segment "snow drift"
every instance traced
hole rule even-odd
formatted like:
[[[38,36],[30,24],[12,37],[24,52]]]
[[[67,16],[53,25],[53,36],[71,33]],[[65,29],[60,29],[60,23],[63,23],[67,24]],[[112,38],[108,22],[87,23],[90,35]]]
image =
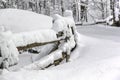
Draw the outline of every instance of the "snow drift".
[[[17,33],[27,31],[32,31],[42,29],[50,29],[52,26],[52,18],[41,14],[39,14],[32,12],[24,10],[12,9],[1,9],[0,12],[0,26],[4,26],[6,28],[4,29],[11,30],[13,32]]]
[[[0,76],[0,80],[39,80],[120,80],[120,48],[119,50],[120,42],[120,32],[119,34],[120,29],[118,28],[110,27],[102,25],[105,27],[101,27],[101,25],[96,25],[96,26],[89,27],[91,26],[85,27],[77,27],[80,34],[79,36],[80,40],[79,44],[80,44],[77,48],[77,50],[73,53],[78,53],[74,55],[78,56],[76,59],[69,63],[60,65],[56,67],[51,68],[44,70],[22,70],[14,72],[10,72],[6,74],[4,74]],[[53,57],[49,57],[46,59],[46,63],[48,58],[51,60]],[[42,61],[41,64],[45,62],[43,61]],[[53,61],[49,62],[51,63]]]
[[[16,47],[22,46],[26,46],[28,44],[37,43],[41,43],[53,41],[57,39],[55,31],[54,31],[50,28],[52,28],[52,18],[41,14],[39,14],[32,12],[23,10],[13,9],[1,9],[0,12],[0,31],[7,31],[9,30],[14,33],[13,34],[12,39]]]
[[[42,30],[28,32],[24,32],[13,34],[13,37],[12,37],[14,44],[15,42],[16,47],[23,46],[25,46],[29,44],[36,43],[43,43],[52,41],[57,40],[56,33],[51,29],[45,29],[47,30],[44,29]]]

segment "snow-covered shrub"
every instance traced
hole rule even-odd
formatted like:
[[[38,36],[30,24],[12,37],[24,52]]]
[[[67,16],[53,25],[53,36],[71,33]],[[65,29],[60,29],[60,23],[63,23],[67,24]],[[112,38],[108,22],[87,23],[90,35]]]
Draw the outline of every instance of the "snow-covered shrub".
[[[12,36],[12,32],[8,31],[4,31],[6,32],[0,32],[0,48],[1,54],[3,61],[1,65],[3,68],[7,68],[12,65],[17,64],[19,59],[18,58],[19,53],[16,47],[11,38]]]

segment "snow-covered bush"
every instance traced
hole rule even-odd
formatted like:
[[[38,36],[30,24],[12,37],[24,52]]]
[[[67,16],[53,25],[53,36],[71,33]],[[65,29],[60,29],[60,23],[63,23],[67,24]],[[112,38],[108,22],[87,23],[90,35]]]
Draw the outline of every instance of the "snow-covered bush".
[[[8,67],[18,63],[18,59],[19,61],[18,57],[19,53],[16,47],[11,38],[13,34],[11,33],[13,32],[7,31],[3,32],[0,32],[0,49],[1,53],[0,51],[2,57],[3,63],[2,61],[1,67],[5,68],[9,68]]]

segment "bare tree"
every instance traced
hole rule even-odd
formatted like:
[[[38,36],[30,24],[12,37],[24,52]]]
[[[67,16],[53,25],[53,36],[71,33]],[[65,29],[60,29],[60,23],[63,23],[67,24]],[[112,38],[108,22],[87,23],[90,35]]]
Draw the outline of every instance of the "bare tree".
[[[119,12],[119,8],[120,4],[119,6],[119,0],[110,0],[111,4],[110,5],[112,10],[113,20],[113,26],[120,26],[120,22],[119,15],[118,10]]]

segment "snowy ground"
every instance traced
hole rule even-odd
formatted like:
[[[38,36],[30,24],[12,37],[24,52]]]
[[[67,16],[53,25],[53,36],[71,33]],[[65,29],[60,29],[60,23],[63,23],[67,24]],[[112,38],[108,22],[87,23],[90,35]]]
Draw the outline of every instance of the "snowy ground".
[[[120,48],[119,50],[120,46],[120,28],[110,27],[103,25],[90,25],[86,26],[77,26],[77,29],[80,34],[79,35],[79,43],[75,51],[72,53],[71,62],[64,64],[62,64],[56,67],[52,67],[45,70],[33,70],[27,71],[22,69],[19,71],[13,72],[9,72],[4,74],[0,76],[0,80],[120,80]]]

